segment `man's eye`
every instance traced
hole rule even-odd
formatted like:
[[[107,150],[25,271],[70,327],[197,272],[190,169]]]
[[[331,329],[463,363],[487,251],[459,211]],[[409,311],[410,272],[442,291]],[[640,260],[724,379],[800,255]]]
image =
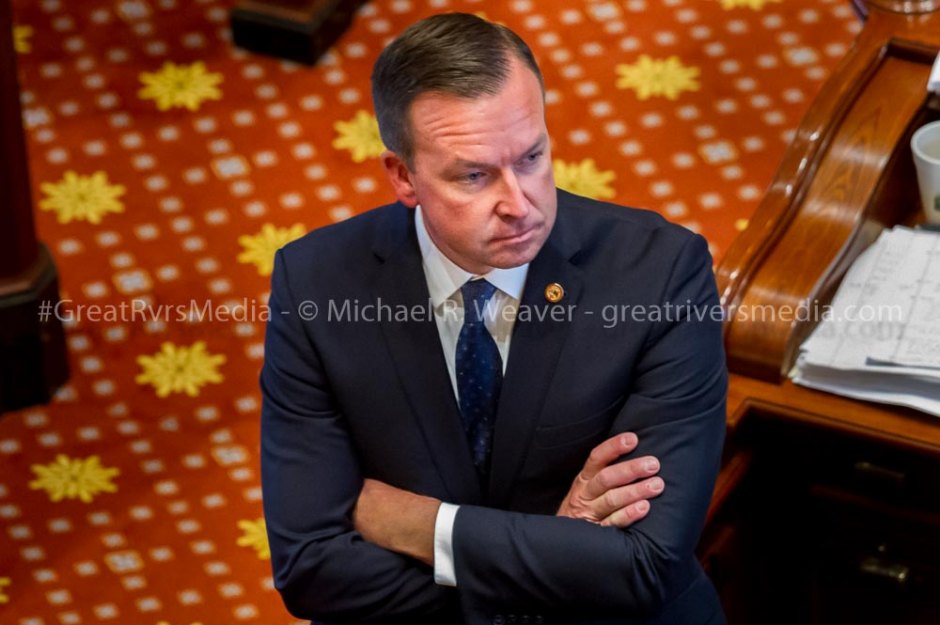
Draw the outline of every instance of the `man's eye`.
[[[537,162],[541,157],[543,153],[542,151],[537,151],[526,156],[526,162],[530,164]]]
[[[483,172],[470,172],[463,177],[468,182],[477,182],[481,180],[483,176]]]

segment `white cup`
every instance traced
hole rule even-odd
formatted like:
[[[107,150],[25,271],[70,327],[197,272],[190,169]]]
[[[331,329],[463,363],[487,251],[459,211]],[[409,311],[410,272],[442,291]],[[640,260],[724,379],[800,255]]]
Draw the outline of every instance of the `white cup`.
[[[916,169],[920,195],[927,223],[940,224],[940,121],[934,121],[918,129],[913,135],[911,142],[911,146]]]

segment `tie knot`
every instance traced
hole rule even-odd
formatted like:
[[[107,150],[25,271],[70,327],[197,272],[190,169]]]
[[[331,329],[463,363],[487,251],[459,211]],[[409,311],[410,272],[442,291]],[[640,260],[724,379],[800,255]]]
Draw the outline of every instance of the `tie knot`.
[[[461,288],[464,304],[464,323],[470,323],[481,322],[483,319],[483,313],[488,301],[496,291],[496,287],[484,279],[468,280]]]

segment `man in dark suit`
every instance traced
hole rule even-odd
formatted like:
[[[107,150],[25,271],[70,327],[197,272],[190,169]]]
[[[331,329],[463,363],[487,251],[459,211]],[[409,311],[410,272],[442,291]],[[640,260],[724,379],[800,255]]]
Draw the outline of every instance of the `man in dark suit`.
[[[528,47],[509,30],[467,14],[432,16],[410,28],[381,53],[373,74],[373,97],[387,151],[381,159],[399,201],[308,235],[277,252],[272,284],[262,388],[262,484],[276,585],[291,613],[323,623],[438,624],[510,623],[711,625],[725,622],[715,591],[693,556],[716,476],[723,437],[727,380],[711,260],[704,239],[651,213],[597,202],[555,190],[540,73]]]

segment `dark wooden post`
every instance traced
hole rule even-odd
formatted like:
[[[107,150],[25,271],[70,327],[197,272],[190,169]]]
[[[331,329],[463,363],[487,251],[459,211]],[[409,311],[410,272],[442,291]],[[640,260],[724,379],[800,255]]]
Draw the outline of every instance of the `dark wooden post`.
[[[356,10],[365,0],[240,0],[231,12],[232,39],[237,46],[253,51],[312,65],[339,37],[348,27]]]
[[[56,267],[47,248],[37,241],[33,218],[27,156],[20,105],[15,53],[12,36],[12,9],[9,0],[0,0],[0,161],[3,165],[0,169],[0,412],[49,401],[56,388],[68,378],[67,353],[62,325],[52,312],[59,299]],[[43,302],[50,304],[49,315],[41,319]]]

